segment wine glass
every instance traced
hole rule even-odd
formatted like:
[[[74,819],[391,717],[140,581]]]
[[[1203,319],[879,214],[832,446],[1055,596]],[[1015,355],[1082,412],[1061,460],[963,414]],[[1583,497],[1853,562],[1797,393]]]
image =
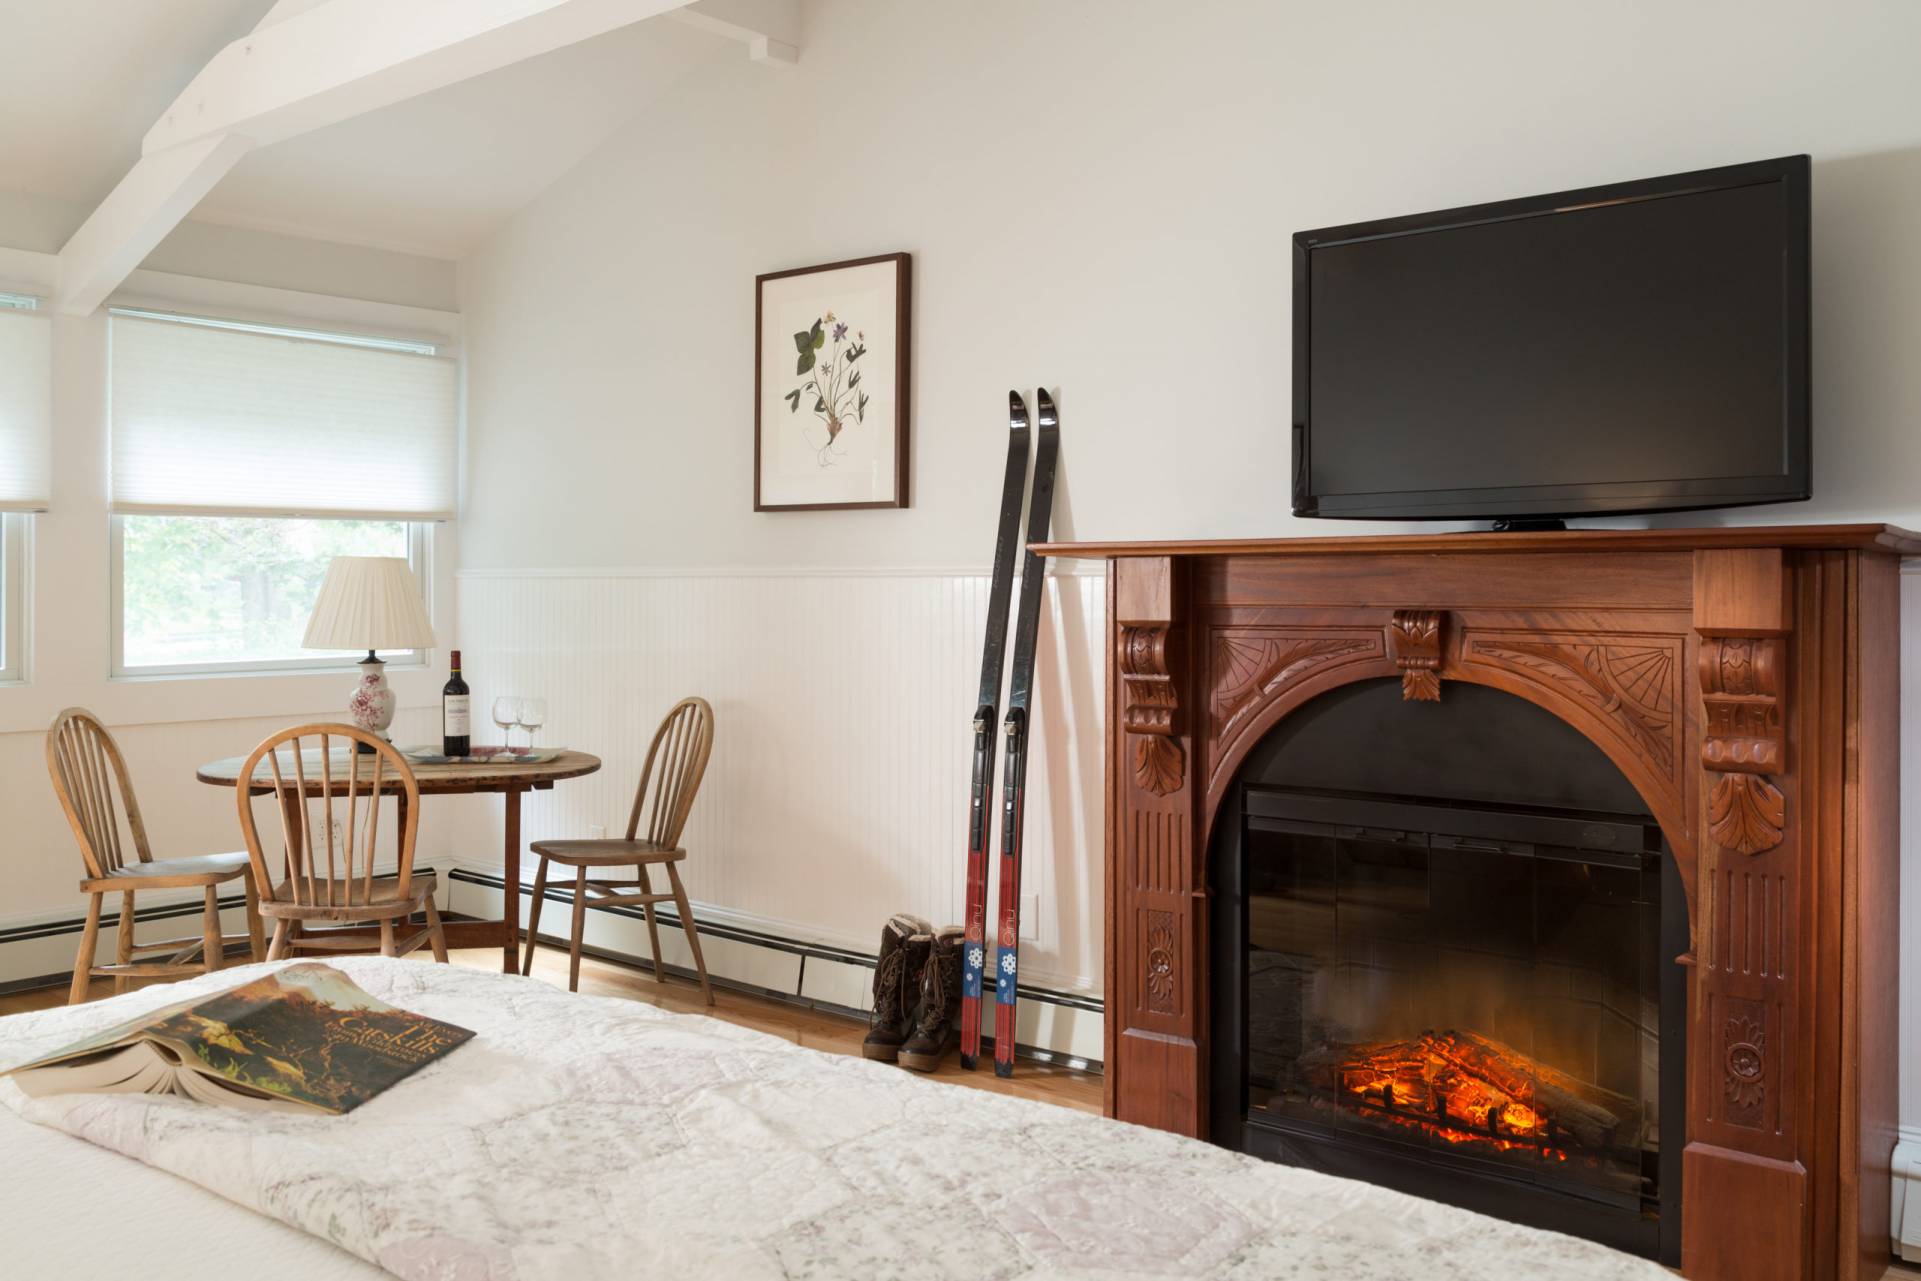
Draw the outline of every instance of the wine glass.
[[[511,750],[511,731],[518,719],[518,707],[517,700],[510,696],[499,696],[492,702],[491,718],[503,734],[503,750]]]
[[[519,707],[518,722],[528,733],[527,751],[533,751],[535,733],[544,725],[547,717],[547,707],[546,700],[539,698],[529,698],[520,700]]]

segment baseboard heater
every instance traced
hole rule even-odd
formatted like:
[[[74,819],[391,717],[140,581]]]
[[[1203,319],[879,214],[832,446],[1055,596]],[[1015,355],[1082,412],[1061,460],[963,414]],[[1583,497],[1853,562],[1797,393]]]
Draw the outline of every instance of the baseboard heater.
[[[872,969],[878,964],[875,955],[734,925],[697,920],[696,929],[703,939],[721,939],[798,957],[803,982],[808,959]],[[865,1022],[867,1012],[852,1006],[804,996],[798,990],[791,992],[734,979],[715,972],[710,961],[709,977],[714,986]],[[1048,1004],[1081,1013],[1103,1016],[1105,1004],[1099,998],[1022,984],[1016,989],[1021,1000]],[[1097,1074],[1103,1069],[1101,1060],[1022,1043],[1015,1047],[1018,1057]],[[499,874],[456,868],[444,876],[445,881],[498,891],[505,890],[505,881]],[[653,960],[621,949],[583,945],[583,954],[648,971]],[[643,910],[630,906],[604,906],[590,902],[589,911],[644,922]],[[657,925],[666,932],[680,929],[679,915],[670,908],[657,908]],[[572,907],[572,892],[550,886],[545,892],[545,901]],[[662,967],[669,973],[694,981],[692,969],[665,961]],[[542,931],[538,937],[542,943],[565,949],[569,939]],[[531,895],[531,888],[523,886],[523,895]]]

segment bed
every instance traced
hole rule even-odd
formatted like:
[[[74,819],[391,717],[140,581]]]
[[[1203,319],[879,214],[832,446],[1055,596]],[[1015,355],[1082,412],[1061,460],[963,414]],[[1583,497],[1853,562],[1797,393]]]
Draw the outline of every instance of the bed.
[[[1416,1275],[1441,1281],[1527,1276],[1538,1281],[1657,1281],[1665,1270],[1606,1248],[1049,1105],[945,1084],[862,1059],[824,1054],[724,1022],[615,999],[572,996],[535,980],[409,961],[351,957],[334,962],[377,998],[476,1030],[477,1039],[345,1118],[235,1112],[170,1097],[70,1096],[32,1100],[0,1081],[0,1231],[14,1275],[206,1276],[209,1250],[261,1270],[325,1281],[386,1275],[447,1281],[663,1275],[690,1277],[1287,1278],[1367,1281]],[[0,1018],[0,1067],[21,1062],[139,1011],[236,984],[266,967],[250,966],[82,1006]]]

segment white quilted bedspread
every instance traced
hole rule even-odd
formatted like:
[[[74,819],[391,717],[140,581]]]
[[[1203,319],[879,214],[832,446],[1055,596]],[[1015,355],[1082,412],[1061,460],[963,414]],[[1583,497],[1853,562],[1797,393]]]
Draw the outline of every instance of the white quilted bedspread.
[[[623,1277],[1066,1279],[1173,1277],[1465,1281],[1666,1281],[1655,1265],[1596,1246],[1352,1182],[1238,1156],[1208,1145],[1035,1102],[941,1084],[893,1067],[816,1052],[705,1017],[669,1014],[636,1002],[571,996],[539,981],[409,961],[346,957],[334,962],[377,998],[478,1031],[474,1041],[344,1118],[241,1113],[170,1097],[69,1096],[31,1101],[1,1081],[0,1100],[27,1117],[173,1173],[332,1243],[400,1277],[441,1281]],[[249,966],[100,1003],[0,1019],[0,1067],[20,1063],[140,1010],[233,985],[263,968]]]

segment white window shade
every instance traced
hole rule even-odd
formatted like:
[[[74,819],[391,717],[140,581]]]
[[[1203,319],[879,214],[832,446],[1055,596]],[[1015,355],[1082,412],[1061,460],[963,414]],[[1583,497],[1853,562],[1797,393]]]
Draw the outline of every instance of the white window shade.
[[[51,323],[46,316],[30,310],[0,307],[0,511],[34,511],[47,509],[50,492],[49,457],[51,408]]]
[[[270,330],[115,314],[111,321],[111,452],[113,509],[123,513],[304,515],[409,520],[448,520],[455,514],[458,451],[456,373],[452,360],[391,344],[297,336]]]

